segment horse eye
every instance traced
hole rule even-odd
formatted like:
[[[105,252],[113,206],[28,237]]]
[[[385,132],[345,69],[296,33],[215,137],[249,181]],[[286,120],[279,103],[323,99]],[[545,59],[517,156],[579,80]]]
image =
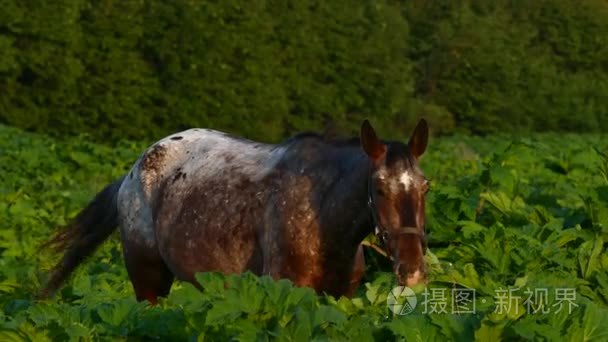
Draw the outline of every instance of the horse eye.
[[[381,189],[376,189],[376,193],[380,196],[384,196],[385,194],[383,190]]]

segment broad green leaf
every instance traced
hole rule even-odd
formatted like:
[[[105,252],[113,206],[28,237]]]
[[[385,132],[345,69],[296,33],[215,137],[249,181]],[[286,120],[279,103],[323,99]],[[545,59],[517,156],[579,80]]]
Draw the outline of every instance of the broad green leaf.
[[[80,323],[72,323],[66,328],[66,332],[70,338],[71,341],[80,341],[82,337],[83,338],[89,338],[91,337],[91,333],[90,328],[88,328]]]
[[[462,222],[458,222],[462,225],[462,232],[464,237],[466,238],[470,238],[488,229],[484,226],[473,221],[460,221]]]
[[[314,311],[314,325],[316,326],[320,325],[324,325],[328,323],[338,324],[342,324],[347,320],[344,314],[335,308],[330,306],[322,305]]]
[[[213,296],[221,295],[226,292],[226,288],[229,286],[226,278],[223,274],[219,273],[211,272],[206,272],[202,273],[196,273],[195,277],[199,284],[204,288],[206,293],[208,292]]]
[[[484,320],[479,328],[475,332],[475,341],[498,341],[502,340],[502,336],[504,328],[506,324],[504,321],[495,323],[488,320]]]
[[[556,329],[556,327],[550,324],[543,323],[542,317],[535,320],[533,316],[528,316],[521,320],[516,321],[512,326],[512,328],[517,335],[521,338],[525,340],[534,340],[536,336],[536,338],[545,338],[548,340],[556,341],[561,339],[563,336],[560,331],[560,329]]]
[[[125,320],[133,310],[137,307],[135,303],[132,299],[117,301],[110,304],[104,305],[97,309],[97,313],[103,321],[113,326],[119,326],[124,323]]]
[[[600,270],[600,255],[603,249],[604,242],[601,238],[597,238],[594,240],[585,242],[579,247],[578,256],[579,264],[581,273],[586,280],[596,271]]]
[[[583,318],[583,341],[603,341],[608,340],[608,309],[605,307],[601,307],[594,303],[588,303]],[[573,338],[577,338],[575,335]]]
[[[205,323],[208,325],[213,325],[225,323],[229,322],[233,322],[236,318],[244,314],[237,300],[233,300],[231,301],[217,302],[213,304],[207,313]]]
[[[313,332],[313,322],[311,316],[311,312],[297,309],[295,313],[295,320],[288,325],[287,329],[289,340],[294,341],[308,341],[311,339]]]
[[[408,341],[424,342],[425,341],[435,341],[443,337],[435,326],[429,324],[429,320],[423,315],[411,314],[413,315],[396,316],[387,326],[395,335]]]

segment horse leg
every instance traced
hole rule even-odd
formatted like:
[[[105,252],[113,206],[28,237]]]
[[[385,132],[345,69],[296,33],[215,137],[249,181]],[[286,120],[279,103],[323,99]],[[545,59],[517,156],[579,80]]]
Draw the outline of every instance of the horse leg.
[[[174,279],[174,275],[166,265],[157,249],[132,242],[123,240],[123,253],[125,260],[127,271],[136,295],[138,301],[148,300],[153,305],[157,304],[157,297],[166,297],[169,293],[172,284]]]
[[[365,259],[364,255],[363,246],[359,244],[357,251],[355,255],[355,259],[353,263],[353,269],[348,289],[345,294],[346,297],[351,298],[355,293],[359,286],[362,279],[364,275],[365,269]]]

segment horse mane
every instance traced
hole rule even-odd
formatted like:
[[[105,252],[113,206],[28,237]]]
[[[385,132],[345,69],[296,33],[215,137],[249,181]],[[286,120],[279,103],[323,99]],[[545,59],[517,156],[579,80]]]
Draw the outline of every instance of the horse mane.
[[[288,138],[284,143],[288,144],[308,139],[312,139],[323,143],[337,147],[350,146],[355,146],[360,144],[360,137],[342,137],[332,133],[326,132],[321,133],[312,131],[305,131],[303,132],[297,133]]]
[[[303,132],[297,133],[284,141],[284,145],[289,145],[309,139],[334,147],[356,147],[360,146],[360,139],[358,136],[352,137],[343,137],[331,131],[326,131],[322,133],[311,131],[305,131]],[[381,140],[388,146],[387,163],[389,166],[399,162],[404,162],[409,168],[416,163],[414,158],[411,154],[407,145],[400,141],[388,140]]]

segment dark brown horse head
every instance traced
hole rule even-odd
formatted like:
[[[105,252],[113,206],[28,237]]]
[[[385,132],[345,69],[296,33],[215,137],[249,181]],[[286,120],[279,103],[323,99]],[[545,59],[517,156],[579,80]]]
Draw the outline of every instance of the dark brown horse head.
[[[369,180],[369,204],[376,229],[376,233],[392,257],[394,271],[401,285],[410,286],[426,282],[426,270],[424,258],[426,249],[425,236],[425,195],[429,187],[428,182],[418,164],[418,159],[425,151],[428,139],[428,127],[426,122],[423,118],[417,125],[407,144],[399,142],[384,142],[379,139],[368,121],[364,121],[361,128],[361,146],[369,158],[371,165]]]

